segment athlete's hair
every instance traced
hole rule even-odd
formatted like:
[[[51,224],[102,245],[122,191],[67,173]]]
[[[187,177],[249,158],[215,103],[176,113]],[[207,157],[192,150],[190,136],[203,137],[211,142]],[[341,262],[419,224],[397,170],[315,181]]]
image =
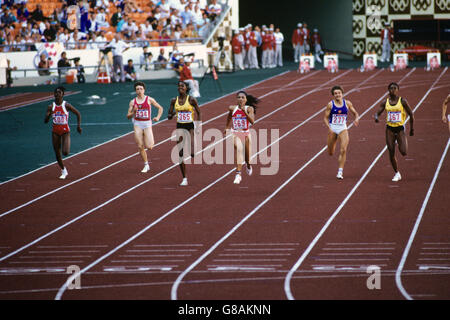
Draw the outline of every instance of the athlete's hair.
[[[253,107],[254,111],[255,115],[256,114],[257,104],[258,104],[260,100],[252,95],[247,94],[245,91],[242,90],[237,93],[237,95],[238,95],[242,93],[243,94],[246,96],[247,101],[246,105],[251,106]]]
[[[63,93],[64,95],[65,91],[65,88],[62,86],[57,86],[59,87],[55,88],[54,92],[55,94],[57,90],[61,90]]]
[[[134,84],[134,88],[135,90],[137,86],[142,86],[145,90],[146,88],[145,83],[141,81],[137,81],[139,82],[135,82]]]
[[[400,88],[398,84],[399,83],[393,82],[391,82],[388,86],[388,90],[392,87],[390,86],[395,86],[399,89]]]
[[[186,92],[188,95],[191,89],[190,86],[187,82],[183,81],[179,80],[181,81],[178,81],[178,84],[183,83],[185,85],[187,90],[186,91]]]
[[[334,95],[334,91],[336,90],[340,90],[343,94],[344,91],[342,87],[337,85],[335,86],[333,86],[331,90],[331,94]]]

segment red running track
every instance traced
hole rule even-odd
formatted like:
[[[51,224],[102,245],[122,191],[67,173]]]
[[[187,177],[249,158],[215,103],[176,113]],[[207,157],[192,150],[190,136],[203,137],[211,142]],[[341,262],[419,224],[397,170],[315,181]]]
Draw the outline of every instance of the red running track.
[[[0,298],[6,299],[215,299],[405,299],[395,280],[395,274],[448,139],[446,128],[440,124],[439,107],[446,93],[450,79],[446,69],[429,72],[414,69],[396,73],[383,70],[367,73],[341,71],[336,75],[322,71],[303,76],[291,72],[249,88],[248,92],[263,97],[255,129],[279,129],[279,173],[272,176],[261,176],[259,170],[267,165],[256,164],[252,178],[245,176],[240,186],[233,185],[232,165],[190,165],[188,171],[191,186],[181,189],[179,169],[169,161],[173,142],[162,143],[150,152],[152,169],[149,176],[139,173],[141,164],[136,154],[132,135],[128,135],[68,159],[71,181],[57,182],[57,168],[50,166],[0,186],[0,191],[6,196],[0,215],[1,242],[0,247]],[[444,161],[400,276],[403,285],[412,298],[450,298],[443,285],[449,278],[444,260],[418,260],[438,258],[428,253],[448,253],[448,218],[445,214],[443,195],[448,183],[448,162]],[[384,146],[384,124],[374,124],[372,116],[386,92],[387,83],[401,80],[401,93],[414,107],[420,103],[416,113],[416,136],[408,137],[410,154],[399,162],[404,180],[397,184],[390,182],[393,174],[386,153],[374,163]],[[366,111],[359,126],[350,128],[350,144],[343,181],[335,181],[337,159],[322,152],[326,135],[321,108],[330,100],[329,90],[333,84],[342,84],[360,114]],[[234,100],[233,94],[201,108],[204,121],[221,115]],[[81,269],[81,290],[68,290],[64,285],[67,279],[66,267],[77,264]],[[369,290],[366,285],[368,264],[381,267],[381,290]],[[175,124],[166,121],[154,128],[157,141],[169,138]],[[224,128],[225,117],[221,116],[205,125],[205,128]],[[372,167],[351,196],[347,198],[373,162]],[[329,219],[345,199],[345,203],[333,220]],[[437,244],[441,246],[434,251],[426,248]],[[103,170],[83,180],[87,174]],[[32,199],[53,192],[38,200]]]

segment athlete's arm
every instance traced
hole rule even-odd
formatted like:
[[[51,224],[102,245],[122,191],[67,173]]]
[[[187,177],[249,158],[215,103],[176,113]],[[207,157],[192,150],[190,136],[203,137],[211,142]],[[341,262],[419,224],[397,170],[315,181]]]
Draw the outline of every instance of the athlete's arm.
[[[190,103],[194,108],[196,112],[197,118],[196,116],[197,121],[201,121],[201,115],[197,100],[194,98],[190,96],[189,99],[190,97]]]
[[[411,108],[410,107],[406,99],[402,98],[402,100],[401,102],[406,111],[410,118],[410,136],[413,136],[414,134],[414,115]]]
[[[443,101],[442,110],[442,121],[445,123],[447,123],[447,119],[446,115],[447,107],[448,102],[450,102],[450,93],[446,98],[444,102]]]
[[[378,117],[384,112],[385,108],[385,103],[382,103],[380,106],[379,110],[376,112],[374,118],[375,118],[375,122],[378,123],[379,121]]]
[[[152,121],[159,121],[160,118],[163,112],[163,107],[160,105],[158,103],[155,99],[151,98],[150,99],[150,103],[155,106],[158,110],[158,113],[156,117],[152,119],[154,120]]]
[[[359,122],[359,115],[355,108],[353,106],[351,102],[347,100],[347,105],[350,111],[351,111],[355,118],[354,122],[355,126],[358,126]]]
[[[246,114],[249,121],[253,126],[255,120],[254,115],[254,108],[250,106],[250,107],[247,108],[247,110]]]
[[[330,101],[327,106],[324,114],[324,119],[323,117],[324,122],[329,130],[331,130],[329,123],[329,117],[331,112],[332,104]]]
[[[229,110],[229,112],[227,118],[226,124],[224,132],[224,134],[226,134],[228,129],[230,129],[231,125],[231,122],[233,109],[230,105]]]
[[[44,119],[44,123],[48,123],[50,119],[51,115],[52,105],[49,105],[47,109],[46,114]]]
[[[132,99],[129,104],[129,110],[128,108],[127,118],[130,119],[134,117],[137,109],[135,108],[134,107],[134,103]]]
[[[174,111],[174,107],[176,99],[174,97],[171,101],[168,113],[168,120],[171,120],[175,114]]]
[[[81,115],[79,111],[69,103],[66,103],[66,108],[70,111],[74,113],[77,117],[77,130],[79,133],[80,134],[82,133],[81,122]]]

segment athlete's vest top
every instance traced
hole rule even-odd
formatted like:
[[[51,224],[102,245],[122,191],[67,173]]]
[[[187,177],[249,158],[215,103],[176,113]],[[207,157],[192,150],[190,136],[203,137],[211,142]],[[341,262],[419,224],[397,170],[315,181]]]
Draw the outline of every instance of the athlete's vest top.
[[[176,114],[177,118],[177,123],[192,123],[194,120],[194,107],[190,104],[189,99],[189,95],[188,95],[184,104],[182,105],[179,104],[179,97],[176,98],[175,107]]]
[[[389,98],[387,98],[385,106],[385,109],[387,113],[387,119],[386,121],[388,126],[393,127],[399,127],[404,125],[406,118],[406,113],[404,108],[401,102],[401,97],[399,97],[398,100],[397,104],[396,104],[392,106],[389,101]]]
[[[343,99],[343,106],[341,107],[337,107],[334,102],[334,100],[332,100],[332,106],[331,111],[329,117],[329,123],[335,125],[346,125],[347,117],[348,113],[348,109],[346,105],[346,101],[347,100]]]
[[[235,106],[235,107],[232,114],[232,126],[231,128],[232,132],[248,132],[249,130],[250,124],[246,114],[243,110],[238,107],[240,106]],[[244,106],[246,112],[248,107],[249,106]]]
[[[145,95],[144,102],[140,104],[137,102],[137,98],[134,99],[134,106],[138,108],[135,115],[134,120],[139,121],[151,121],[151,105],[149,102],[149,97]]]
[[[57,105],[54,101],[53,104],[52,111],[52,115],[53,131],[59,133],[69,132],[70,130],[68,123],[69,115],[69,114],[65,106],[67,102],[63,101],[61,105]]]

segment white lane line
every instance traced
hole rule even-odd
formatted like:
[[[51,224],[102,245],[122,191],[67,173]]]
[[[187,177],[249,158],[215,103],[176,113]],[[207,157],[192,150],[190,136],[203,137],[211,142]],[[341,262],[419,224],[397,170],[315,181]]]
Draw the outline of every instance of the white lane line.
[[[449,138],[433,178],[421,208],[415,224],[410,236],[407,244],[403,253],[401,260],[397,269],[395,278],[397,286],[404,297],[409,300],[413,299],[410,294],[406,291],[402,283],[401,276],[404,266],[412,245],[418,229],[421,222],[427,205],[432,192],[440,171],[443,163],[448,151],[450,144],[450,138]]]
[[[351,191],[344,200],[335,211],[301,256],[291,269],[287,275],[285,281],[284,287],[286,295],[289,300],[294,300],[291,290],[290,284],[293,275],[303,262],[312,250],[329,226],[357,189],[387,149],[386,145],[372,163]],[[418,109],[428,95],[431,91],[434,86],[439,80],[446,71],[447,67],[444,70],[435,81],[413,111],[414,112]],[[406,121],[410,120],[408,118]]]
[[[29,201],[25,203],[0,214],[0,218],[1,218],[10,214],[35,202],[53,194],[77,183],[87,179],[108,169],[112,167],[128,160],[134,157],[140,153],[135,153],[115,162],[108,165],[98,170],[78,179],[64,185],[46,193]],[[283,86],[289,86],[301,80],[304,80],[308,78],[313,75],[318,74],[317,72],[293,81]],[[228,114],[228,112],[225,112],[202,123],[204,125]],[[175,136],[172,136],[155,144],[154,148],[167,142],[171,141]],[[262,99],[274,93],[278,92],[278,89],[267,93],[258,98]],[[155,125],[162,122],[167,120],[165,119],[155,124]]]
[[[200,257],[193,263],[177,278],[172,287],[171,294],[171,300],[177,300],[177,291],[180,284],[185,275],[195,268],[199,264],[221,244],[227,239],[249,219],[263,206],[269,201],[300,173],[322,153],[326,150],[326,146],[320,151],[306,163],[277,189],[246,216],[225,235],[211,247]],[[386,94],[385,94],[377,100],[372,106],[363,113],[360,117],[361,118],[380,101],[383,99]],[[323,112],[324,108],[323,108],[305,121],[308,121]],[[379,73],[378,72],[372,76],[361,83],[359,85],[363,84]],[[414,72],[415,68],[402,78],[402,80]],[[354,91],[357,87],[351,90],[344,95],[345,96]],[[293,130],[297,128],[291,129]]]
[[[78,276],[90,269],[97,264],[116,252],[136,239],[145,232],[183,206],[224,179],[236,169],[232,169],[222,176],[174,208],[162,216],[127,240],[118,246],[83,269],[78,273],[73,274],[69,279],[72,281]],[[251,157],[254,158],[259,154],[270,148],[273,144],[277,143],[298,128],[302,126],[323,111],[320,110],[297,126],[289,131],[266,147]],[[273,113],[283,109],[307,95],[308,94],[303,94],[303,95],[295,99],[290,102],[259,119],[260,120],[271,115]],[[55,298],[56,300],[60,300],[67,287],[67,283],[60,288]],[[319,88],[351,72],[353,70],[348,70],[347,72],[335,77],[319,86]],[[311,93],[318,91],[318,89],[309,91]],[[227,137],[221,140],[225,140],[228,136]],[[1,262],[3,258],[0,258]],[[22,248],[18,250],[23,250]]]
[[[88,211],[40,237],[16,250],[0,258],[0,262],[37,243],[55,233],[81,219],[95,211],[105,206],[127,194],[168,171],[179,166],[178,164],[174,164],[166,169],[121,193],[96,207]],[[215,184],[219,182],[234,171],[234,168],[225,175],[218,179],[208,186],[192,196],[181,204],[156,221],[159,221],[183,205],[183,204],[188,202],[195,198]],[[295,102],[308,95],[308,93],[306,93],[288,103],[276,109],[257,120],[254,122],[256,123],[285,108]],[[256,154],[258,154],[264,151],[299,127],[307,122],[322,111],[319,111],[283,136]],[[197,154],[201,153],[226,139],[232,135],[229,135],[209,145],[203,149],[197,152]],[[353,70],[348,70],[348,71],[332,79],[321,85],[322,86],[343,76]],[[318,91],[318,89],[315,89],[308,92],[311,93]]]
[[[82,151],[69,156],[64,159],[68,159],[77,156],[86,152],[104,145],[124,137],[134,132],[129,132],[119,136],[89,148]],[[6,181],[0,182],[0,186],[7,183],[18,179],[50,166],[56,164],[56,161],[45,165],[41,167]],[[282,73],[265,79],[255,83],[243,88],[245,90],[260,84],[264,82],[269,81],[282,76],[290,72],[291,71],[286,71]],[[229,93],[207,102],[200,107],[211,105],[215,102],[235,93],[243,89],[240,89],[233,92]],[[155,126],[168,120],[164,119],[154,124]],[[315,73],[316,74],[319,72]]]

